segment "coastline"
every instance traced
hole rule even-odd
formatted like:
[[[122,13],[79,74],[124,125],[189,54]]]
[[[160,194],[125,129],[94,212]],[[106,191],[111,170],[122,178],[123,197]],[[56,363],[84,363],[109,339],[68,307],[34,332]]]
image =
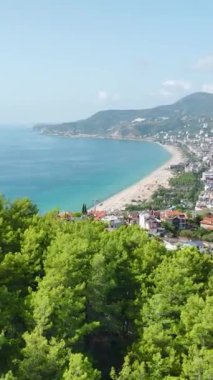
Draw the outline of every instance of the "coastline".
[[[100,203],[96,204],[96,209],[101,211],[102,210],[108,211],[108,212],[124,208],[128,204],[135,204],[134,200],[138,202],[141,201],[148,200],[151,196],[158,188],[159,186],[168,187],[169,183],[169,180],[174,174],[170,168],[170,165],[175,165],[185,160],[182,151],[178,147],[171,145],[163,145],[158,143],[172,155],[167,162],[136,183],[124,189]]]

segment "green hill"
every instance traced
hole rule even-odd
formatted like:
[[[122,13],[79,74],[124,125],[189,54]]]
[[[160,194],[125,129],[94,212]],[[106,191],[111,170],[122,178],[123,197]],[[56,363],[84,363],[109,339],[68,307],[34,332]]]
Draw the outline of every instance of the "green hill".
[[[204,93],[200,92],[189,95],[185,97],[173,104],[169,105],[159,106],[151,109],[131,110],[107,110],[98,112],[86,119],[77,121],[58,124],[41,124],[34,127],[38,132],[46,134],[54,134],[71,136],[88,136],[105,137],[118,138],[127,137],[125,138],[150,136],[162,131],[172,130],[177,131],[190,121],[195,129],[199,127],[198,118],[211,119],[213,116],[213,94]]]

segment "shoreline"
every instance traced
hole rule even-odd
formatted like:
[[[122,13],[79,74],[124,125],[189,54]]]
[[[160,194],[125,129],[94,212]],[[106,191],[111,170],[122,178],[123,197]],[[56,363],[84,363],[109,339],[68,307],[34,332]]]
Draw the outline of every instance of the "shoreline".
[[[160,187],[158,186],[168,187],[169,183],[169,179],[174,176],[174,172],[170,168],[171,165],[175,165],[186,160],[181,149],[175,146],[171,145],[164,145],[158,142],[155,142],[161,145],[165,149],[172,155],[163,165],[156,169],[148,175],[140,180],[134,184],[126,188],[106,199],[96,205],[96,210],[104,211],[112,212],[116,210],[123,209],[128,204],[135,204],[138,202],[150,199],[151,195]],[[134,199],[137,202],[133,202]],[[90,209],[91,211],[94,207]]]
[[[186,157],[180,147],[168,144],[163,144],[150,138],[137,138],[128,136],[127,138],[119,136],[110,136],[86,135],[82,134],[74,135],[69,135],[51,134],[51,136],[75,139],[76,138],[103,139],[107,139],[116,141],[127,141],[148,142],[158,144],[169,152],[171,156],[165,163],[143,178],[113,195],[106,198],[104,200],[89,208],[88,211],[97,210],[103,211],[112,212],[119,210],[124,210],[126,205],[132,204],[134,205],[141,201],[149,200],[154,192],[161,186],[169,188],[169,180],[174,176],[174,172],[170,168],[171,165],[175,165],[186,161]]]

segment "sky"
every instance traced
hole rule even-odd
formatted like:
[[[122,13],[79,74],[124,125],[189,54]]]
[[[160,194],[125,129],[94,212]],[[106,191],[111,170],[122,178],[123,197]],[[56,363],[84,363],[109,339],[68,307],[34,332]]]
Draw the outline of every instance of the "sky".
[[[32,124],[42,122],[55,122],[70,121],[87,117],[102,109],[148,108],[161,104],[169,104],[186,95],[198,91],[213,92],[213,45],[212,41],[213,31],[213,0],[0,0],[0,124]]]

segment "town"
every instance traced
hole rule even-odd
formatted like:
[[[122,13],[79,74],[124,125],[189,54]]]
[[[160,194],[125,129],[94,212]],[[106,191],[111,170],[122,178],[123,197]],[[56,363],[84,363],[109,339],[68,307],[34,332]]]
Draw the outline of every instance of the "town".
[[[156,237],[162,240],[168,250],[171,250],[187,246],[197,247],[200,251],[213,250],[213,119],[203,118],[196,120],[196,129],[191,128],[193,120],[184,118],[185,124],[183,130],[162,132],[152,136],[151,140],[164,144],[168,144],[176,146],[181,149],[184,154],[185,159],[182,163],[169,167],[174,172],[168,189],[160,188],[152,195],[151,199],[144,202],[137,202],[120,209],[115,209],[110,211],[104,210],[99,210],[95,203],[93,208],[87,212],[85,203],[82,208],[82,213],[62,212],[57,213],[59,218],[71,221],[87,218],[91,218],[101,221],[106,224],[106,228],[110,231],[126,225],[137,224],[151,235]]]

